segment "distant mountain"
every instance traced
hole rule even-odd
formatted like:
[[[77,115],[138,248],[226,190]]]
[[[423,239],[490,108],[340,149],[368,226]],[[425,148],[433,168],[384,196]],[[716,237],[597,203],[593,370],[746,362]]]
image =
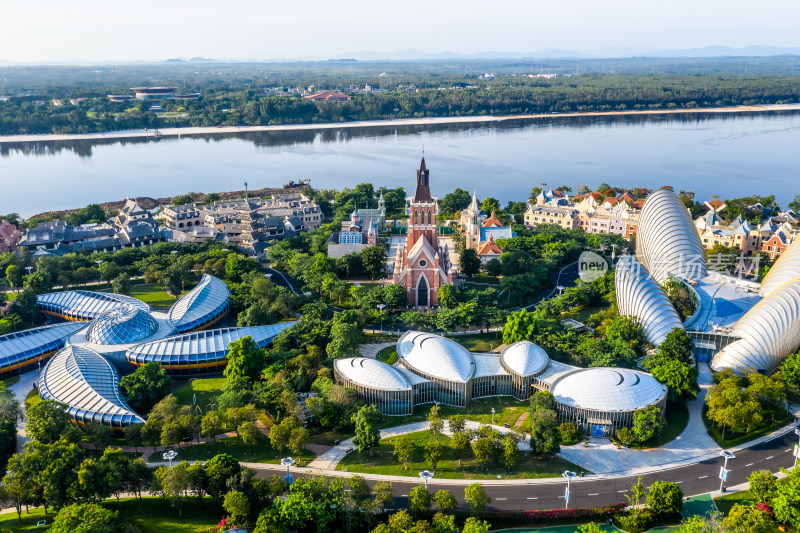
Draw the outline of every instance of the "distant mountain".
[[[453,59],[518,59],[551,58],[555,59],[570,58],[582,59],[595,58],[666,57],[720,57],[739,56],[750,57],[784,55],[800,55],[800,47],[784,47],[753,45],[740,48],[721,46],[713,46],[685,49],[657,49],[641,47],[605,47],[582,51],[554,48],[544,49],[528,52],[512,52],[486,51],[466,54],[449,51],[435,52],[426,52],[415,49],[410,49],[391,52],[376,52],[372,51],[348,52],[337,56],[333,59],[352,58],[362,61],[377,61],[381,60],[402,61]]]
[[[190,59],[186,60],[179,58],[171,58],[163,61],[165,63],[210,63],[217,62],[217,60],[209,58],[195,57]]]

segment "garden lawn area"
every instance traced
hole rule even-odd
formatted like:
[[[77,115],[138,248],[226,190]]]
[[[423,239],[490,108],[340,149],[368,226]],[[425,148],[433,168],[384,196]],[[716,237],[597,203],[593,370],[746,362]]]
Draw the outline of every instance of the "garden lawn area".
[[[38,389],[34,389],[29,392],[26,397],[25,402],[25,409],[27,410],[41,402],[41,397],[39,396]]]
[[[782,417],[777,418],[775,422],[765,420],[763,424],[754,428],[748,433],[734,431],[733,428],[728,427],[725,432],[725,439],[722,441],[722,433],[721,429],[717,427],[707,418],[707,404],[703,409],[703,420],[709,434],[714,440],[719,445],[723,448],[728,448],[740,445],[768,434],[781,428],[791,422],[792,417],[788,412],[784,412]]]
[[[155,310],[168,310],[178,299],[170,295],[161,287],[155,284],[139,283],[140,284],[131,285],[129,295],[142,301],[148,304]]]
[[[420,470],[431,469],[426,459],[424,445],[434,439],[428,430],[381,440],[372,457],[367,453],[351,452],[337,465],[337,470],[344,470],[348,472],[417,477]],[[530,453],[520,451],[516,465],[511,475],[501,463],[490,464],[487,468],[473,457],[464,458],[460,468],[456,452],[449,446],[450,438],[440,434],[439,439],[442,444],[442,458],[435,472],[438,478],[465,479],[497,479],[498,475],[505,479],[523,479],[557,477],[565,470],[581,471],[580,467],[557,457],[545,461],[537,459]],[[417,443],[408,469],[404,469],[393,453],[394,443],[398,439],[412,437]]]
[[[569,311],[562,313],[562,319],[571,318],[580,322],[586,324],[590,316],[606,309],[606,306],[586,306],[581,308]]]
[[[177,399],[180,404],[191,406],[196,394],[196,403],[205,412],[208,404],[214,401],[219,394],[226,381],[226,377],[215,377],[211,378],[206,378],[194,379],[178,387],[171,392]]]
[[[322,431],[322,432],[311,434],[308,441],[310,444],[314,444],[326,446],[334,446],[336,440],[341,441],[353,437],[354,433],[340,433],[333,431]]]
[[[226,453],[243,462],[253,462],[279,464],[281,459],[289,454],[288,450],[279,451],[272,447],[267,436],[260,434],[258,444],[248,448],[238,437],[219,439],[215,442],[210,442],[178,448],[178,460],[197,461],[206,461],[219,454]],[[306,464],[317,456],[309,450],[304,450],[302,456],[303,463]],[[163,462],[163,450],[150,455],[148,460],[152,462]]]
[[[224,513],[206,497],[202,502],[197,502],[196,498],[187,498],[183,504],[183,518],[179,517],[176,509],[172,509],[164,499],[148,497],[140,501],[133,499],[122,499],[118,505],[115,499],[102,502],[104,506],[113,511],[119,511],[120,517],[127,527],[126,531],[134,531],[138,533],[204,533],[219,522]],[[55,513],[44,514],[43,508],[31,509],[30,515],[23,511],[21,522],[15,512],[0,515],[0,528],[12,531],[33,531],[40,532],[49,530]],[[48,523],[46,527],[37,527],[36,522],[45,518]]]
[[[447,337],[460,344],[470,351],[477,352],[489,352],[492,348],[496,348],[502,344],[502,332],[493,332],[477,334],[457,335]]]
[[[490,397],[474,400],[468,407],[464,408],[443,405],[439,404],[439,413],[442,418],[446,419],[453,415],[465,415],[467,419],[481,423],[490,424],[492,420],[491,408],[495,408],[494,423],[500,426],[506,423],[513,427],[517,419],[528,410],[528,402],[521,402],[511,397]],[[432,406],[431,404],[415,406],[413,414],[405,416],[385,416],[380,428],[388,428],[426,420]]]
[[[380,350],[376,356],[376,359],[381,362],[392,365],[397,361],[396,346],[390,346]]]

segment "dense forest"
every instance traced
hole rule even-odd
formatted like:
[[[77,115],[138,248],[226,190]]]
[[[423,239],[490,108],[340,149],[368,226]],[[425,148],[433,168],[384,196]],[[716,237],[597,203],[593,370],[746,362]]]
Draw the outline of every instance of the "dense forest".
[[[800,77],[789,71],[778,73],[771,67],[755,75],[746,68],[726,68],[719,73],[708,65],[697,72],[689,68],[674,68],[680,72],[661,72],[642,64],[636,73],[632,67],[614,70],[554,64],[553,68],[527,66],[519,62],[503,65],[493,79],[480,79],[478,67],[496,65],[471,64],[458,73],[449,62],[419,65],[346,62],[327,65],[199,65],[190,69],[185,65],[94,69],[73,67],[0,67],[0,113],[0,134],[83,133],[160,127],[266,125],[298,123],[320,123],[399,118],[661,109],[684,109],[753,104],[794,103],[800,102]],[[192,101],[164,100],[162,112],[152,113],[149,102],[110,102],[107,94],[131,94],[130,87],[140,85],[165,85],[177,87],[179,92],[199,92],[202,98]],[[287,90],[291,88],[350,91],[351,86],[360,88],[347,103],[313,102]],[[542,71],[559,75],[554,78],[542,78],[525,72]],[[379,92],[364,92],[365,84]],[[72,104],[70,99],[86,99]]]

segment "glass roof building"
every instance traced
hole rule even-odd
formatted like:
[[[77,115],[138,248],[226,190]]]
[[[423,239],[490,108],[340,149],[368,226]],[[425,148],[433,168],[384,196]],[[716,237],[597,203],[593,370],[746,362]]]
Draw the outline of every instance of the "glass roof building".
[[[664,411],[668,388],[644,372],[615,368],[579,368],[550,360],[542,348],[528,341],[522,341],[506,347],[502,353],[471,353],[454,341],[431,334],[411,331],[399,338],[397,345],[398,361],[393,367],[373,359],[357,358],[335,360],[334,375],[338,383],[353,390],[362,399],[377,406],[388,416],[409,415],[417,405],[434,402],[463,407],[476,398],[496,396],[511,396],[525,402],[537,390],[551,391],[555,396],[560,419],[574,423],[595,435],[611,435],[617,428],[632,425],[634,412],[654,404]]]
[[[92,422],[106,425],[117,431],[128,425],[144,423],[144,419],[131,409],[127,404],[118,388],[119,376],[113,365],[96,352],[80,346],[67,346],[58,352],[48,363],[39,377],[38,383],[40,396],[44,399],[50,399],[66,405],[69,417],[77,424],[82,426]]]
[[[47,360],[65,345],[66,339],[87,325],[82,323],[66,323],[35,328],[0,336],[0,378],[4,378],[33,370],[41,363]]]
[[[135,367],[151,362],[155,362],[170,375],[198,375],[220,373],[226,367],[229,343],[250,336],[259,347],[265,347],[282,331],[292,326],[294,321],[270,325],[251,327],[217,329],[194,332],[136,345],[128,349],[125,356],[128,362]]]
[[[123,306],[132,306],[149,313],[151,308],[146,304],[134,298],[118,294],[76,290],[43,294],[37,297],[37,305],[41,313],[47,317],[58,320],[75,321],[87,321],[96,319],[111,310]]]
[[[137,307],[126,305],[122,305],[108,311],[96,319],[89,327],[87,333],[87,338],[91,343],[105,345],[129,344],[141,340],[154,334],[159,328],[157,321],[148,313]]]
[[[229,292],[224,282],[215,277],[204,274],[197,286],[183,296],[173,305],[168,314],[168,320],[174,330],[173,334],[179,334],[211,328],[221,323],[228,315],[230,311]]]

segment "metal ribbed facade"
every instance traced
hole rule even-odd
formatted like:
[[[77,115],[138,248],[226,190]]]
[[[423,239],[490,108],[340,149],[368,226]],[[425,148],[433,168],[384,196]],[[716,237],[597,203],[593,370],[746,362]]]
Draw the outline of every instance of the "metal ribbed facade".
[[[662,343],[669,332],[676,328],[683,329],[682,322],[661,286],[650,275],[641,263],[630,257],[622,257],[617,265],[615,275],[616,297],[620,315],[634,317],[638,319],[644,330],[645,335],[648,341],[656,346]]]
[[[368,403],[375,404],[385,416],[402,416],[412,414],[414,403],[414,392],[413,387],[409,379],[395,368],[373,359],[359,358],[346,359],[334,361],[334,375],[337,382],[346,387],[352,388],[359,397]]]
[[[638,225],[636,240],[638,258],[658,283],[664,283],[671,275],[690,280],[701,279],[707,275],[706,254],[696,228],[686,207],[671,190],[658,190],[650,195],[643,206]]]
[[[44,294],[37,296],[37,305],[41,313],[48,317],[59,320],[74,321],[87,321],[96,319],[109,311],[121,307],[133,306],[145,312],[150,312],[150,306],[134,298],[117,294],[77,290]]]
[[[761,295],[767,297],[785,284],[799,277],[800,277],[800,239],[796,239],[779,257],[775,263],[770,269],[761,284]]]
[[[740,373],[757,371],[769,374],[778,368],[781,362],[800,347],[800,276],[773,291],[745,314],[733,327],[732,334],[741,339],[726,346],[715,355],[712,361],[712,369],[717,370],[730,367]]]
[[[16,375],[36,369],[38,365],[47,360],[65,345],[66,339],[80,330],[86,327],[85,323],[76,322],[46,326],[31,329],[0,336],[0,378]]]
[[[38,383],[40,396],[44,399],[50,399],[67,406],[67,412],[73,422],[82,426],[88,423],[99,423],[109,426],[118,431],[128,425],[145,423],[143,419],[128,406],[118,388],[119,378],[117,371],[104,357],[89,349],[77,346],[67,346],[56,354],[42,371]]]
[[[168,319],[173,328],[175,334],[186,333],[211,328],[222,322],[228,315],[230,311],[229,292],[224,282],[212,276],[204,274],[197,286],[182,297],[173,305],[168,314]]]

